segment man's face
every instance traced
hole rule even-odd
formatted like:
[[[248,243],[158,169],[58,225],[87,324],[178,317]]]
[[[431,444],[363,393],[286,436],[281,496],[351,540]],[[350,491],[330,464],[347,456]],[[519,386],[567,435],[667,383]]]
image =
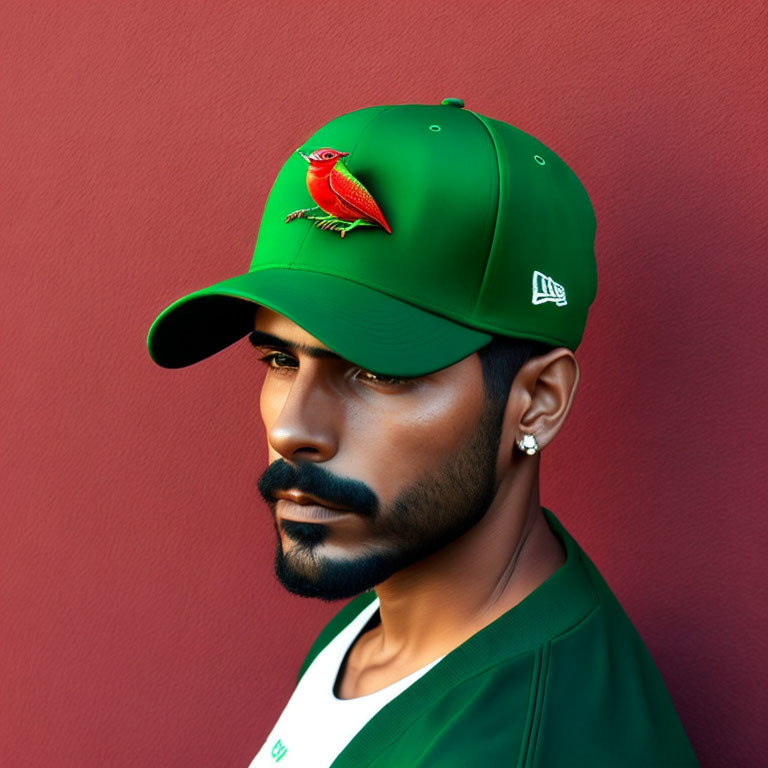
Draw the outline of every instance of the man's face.
[[[258,488],[272,510],[277,537],[275,571],[281,583],[293,593],[330,600],[351,597],[376,586],[400,570],[426,558],[470,529],[488,509],[496,490],[495,473],[503,405],[485,400],[481,365],[476,354],[433,374],[406,380],[375,376],[332,354],[328,348],[284,316],[262,307],[256,313],[254,342],[259,357],[268,367],[260,398],[261,417],[267,431],[269,466],[260,479]]]

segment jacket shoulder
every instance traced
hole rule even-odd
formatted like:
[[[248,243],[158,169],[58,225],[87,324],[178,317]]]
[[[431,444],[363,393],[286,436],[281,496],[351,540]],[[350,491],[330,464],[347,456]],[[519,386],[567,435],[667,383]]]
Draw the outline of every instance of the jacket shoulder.
[[[583,766],[594,768],[622,765],[627,768],[652,765],[656,768],[696,768],[698,763],[663,680],[646,646],[616,598],[588,560],[585,564],[592,572],[596,587],[602,593],[600,605],[574,629],[550,641],[545,674],[546,682],[541,691],[537,726],[532,733],[527,765],[551,768]]]

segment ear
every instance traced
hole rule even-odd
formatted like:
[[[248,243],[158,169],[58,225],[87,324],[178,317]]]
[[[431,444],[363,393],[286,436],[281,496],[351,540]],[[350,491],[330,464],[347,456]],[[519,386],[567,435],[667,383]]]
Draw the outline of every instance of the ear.
[[[526,434],[534,434],[540,450],[549,444],[561,428],[570,409],[579,382],[579,367],[573,352],[567,348],[559,347],[544,355],[531,358],[523,365],[512,383],[504,419],[504,437],[510,456],[516,442]]]

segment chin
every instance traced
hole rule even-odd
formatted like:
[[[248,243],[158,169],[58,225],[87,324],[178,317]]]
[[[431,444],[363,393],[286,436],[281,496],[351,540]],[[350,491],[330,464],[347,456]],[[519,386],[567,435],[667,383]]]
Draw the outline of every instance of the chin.
[[[309,548],[298,545],[285,553],[278,542],[275,563],[275,574],[281,585],[290,592],[299,596],[316,598],[327,601],[347,599],[368,591],[384,581],[400,568],[399,558],[378,554],[367,555],[348,560],[334,560],[318,556],[317,547]]]

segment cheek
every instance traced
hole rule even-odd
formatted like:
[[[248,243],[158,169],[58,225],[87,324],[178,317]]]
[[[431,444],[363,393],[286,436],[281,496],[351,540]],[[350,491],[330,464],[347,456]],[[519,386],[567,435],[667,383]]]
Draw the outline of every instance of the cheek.
[[[432,474],[454,455],[476,428],[482,408],[482,398],[465,390],[460,391],[433,393],[410,402],[403,399],[398,407],[384,411],[365,410],[351,415],[343,464],[356,477],[369,484],[385,505],[391,502],[401,491],[426,475]]]

